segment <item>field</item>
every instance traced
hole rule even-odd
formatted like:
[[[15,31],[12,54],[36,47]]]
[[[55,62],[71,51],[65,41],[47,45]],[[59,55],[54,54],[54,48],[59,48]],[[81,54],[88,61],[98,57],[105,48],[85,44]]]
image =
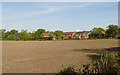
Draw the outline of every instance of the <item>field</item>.
[[[101,53],[103,48],[103,50],[106,48],[113,48],[118,47],[118,40],[114,40],[113,39],[109,40],[75,40],[57,41],[3,41],[2,44],[2,69],[3,73],[55,73],[66,67],[71,66],[75,66],[73,67],[78,68],[80,67],[84,64],[91,63],[92,61],[100,51],[101,49]],[[97,52],[91,52],[89,51],[94,50],[99,51]]]

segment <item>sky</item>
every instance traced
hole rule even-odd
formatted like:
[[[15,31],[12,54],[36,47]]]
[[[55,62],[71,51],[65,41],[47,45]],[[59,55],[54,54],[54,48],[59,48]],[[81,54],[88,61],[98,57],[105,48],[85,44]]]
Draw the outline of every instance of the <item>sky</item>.
[[[118,24],[118,2],[3,2],[2,5],[2,28],[6,29],[7,30],[15,29],[19,31],[20,31],[23,29],[27,29],[29,33],[30,32],[35,31],[38,29],[43,29],[51,31],[60,30],[64,31],[65,32],[78,30],[83,31],[81,30],[86,30],[86,31],[90,30],[95,27],[101,27],[105,29],[108,25],[113,24]]]

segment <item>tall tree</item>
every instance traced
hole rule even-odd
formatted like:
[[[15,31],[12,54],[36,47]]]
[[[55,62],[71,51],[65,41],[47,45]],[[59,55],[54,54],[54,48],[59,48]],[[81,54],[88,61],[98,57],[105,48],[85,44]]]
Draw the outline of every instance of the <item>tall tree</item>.
[[[46,32],[45,31],[45,29],[37,29],[39,30],[35,31],[35,36],[38,38],[40,38],[42,33]]]
[[[10,34],[18,34],[18,30],[12,29],[10,32]]]
[[[57,29],[54,33],[56,36],[61,37],[63,36],[63,31],[58,30]]]
[[[115,37],[115,35],[116,35],[120,32],[118,32],[120,29],[118,26],[119,25],[110,25],[106,28],[108,28],[106,32],[106,35],[109,37]]]
[[[31,37],[29,33],[28,34],[27,30],[23,30],[18,34],[20,35],[20,39],[23,40],[29,40]]]
[[[5,37],[5,32],[6,30],[5,29],[1,29],[0,32],[0,36],[4,41]]]
[[[104,29],[99,27],[100,28],[93,28],[91,31],[90,38],[95,38],[93,39],[97,38],[101,39],[105,34],[105,30]]]

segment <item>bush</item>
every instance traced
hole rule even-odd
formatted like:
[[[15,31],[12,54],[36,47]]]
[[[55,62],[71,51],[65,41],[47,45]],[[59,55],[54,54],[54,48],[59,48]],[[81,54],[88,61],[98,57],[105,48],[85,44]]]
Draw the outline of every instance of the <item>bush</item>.
[[[120,39],[120,34],[118,34],[113,37],[116,39]]]
[[[69,39],[72,39],[72,36],[69,36]]]
[[[69,39],[65,39],[63,40],[67,40]]]
[[[76,36],[75,39],[79,39],[79,36]]]
[[[52,40],[54,38],[52,37],[48,37],[48,40]]]
[[[79,69],[76,70],[72,67],[64,68],[66,69],[59,71],[61,72],[57,74],[64,75],[66,75],[64,74],[69,75],[77,75],[79,72],[79,74],[83,74],[87,75],[92,73],[93,74],[101,74],[102,73],[103,74],[112,73],[116,75],[118,74],[119,75],[120,73],[120,53],[119,53],[113,52],[115,53],[111,53],[109,54],[105,53],[101,54],[101,59],[94,61],[93,64],[89,65],[91,64],[84,65]]]
[[[7,40],[16,40],[14,38],[14,34],[9,35],[6,39]]]
[[[15,39],[17,41],[20,39]]]

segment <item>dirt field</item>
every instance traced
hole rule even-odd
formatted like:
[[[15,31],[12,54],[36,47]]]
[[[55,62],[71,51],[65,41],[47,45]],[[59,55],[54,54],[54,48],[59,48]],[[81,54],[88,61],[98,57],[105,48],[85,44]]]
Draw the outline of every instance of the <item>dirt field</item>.
[[[89,53],[80,51],[76,51],[74,50],[85,49],[96,49],[107,48],[118,47],[118,41],[116,40],[68,40],[64,41],[3,41],[2,44],[2,69],[3,73],[53,73],[57,72],[66,67],[74,65],[75,68],[78,68],[82,66],[82,64],[92,63],[90,62],[92,61],[91,58],[87,56],[89,55],[94,55],[97,53]]]

